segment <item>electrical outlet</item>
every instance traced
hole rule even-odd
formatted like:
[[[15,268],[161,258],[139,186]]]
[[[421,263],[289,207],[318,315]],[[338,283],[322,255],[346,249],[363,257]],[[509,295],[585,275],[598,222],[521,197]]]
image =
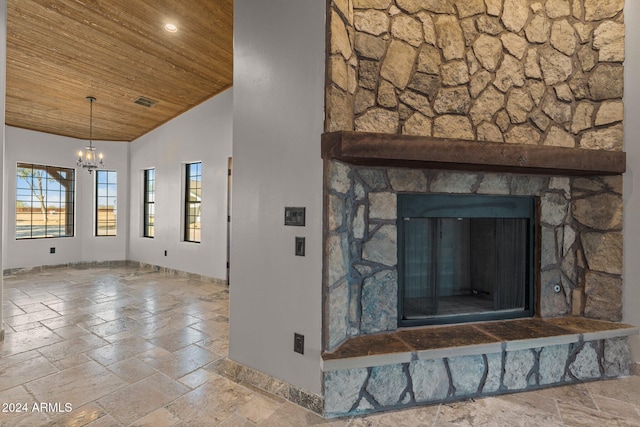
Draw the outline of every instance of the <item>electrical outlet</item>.
[[[164,251],[164,255],[166,258],[167,254],[167,250]]]
[[[298,334],[299,333],[294,333],[294,352],[302,354],[304,354],[304,335]]]
[[[54,247],[50,247],[50,254],[55,254],[56,252],[56,248]]]

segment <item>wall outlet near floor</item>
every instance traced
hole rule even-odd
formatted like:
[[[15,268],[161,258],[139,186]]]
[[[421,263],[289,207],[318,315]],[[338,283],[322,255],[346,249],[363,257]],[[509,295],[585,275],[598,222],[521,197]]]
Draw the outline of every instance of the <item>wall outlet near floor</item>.
[[[166,258],[167,254],[167,250],[164,250],[164,255]]]
[[[302,354],[304,354],[304,335],[298,334],[299,333],[294,333],[294,352]]]
[[[54,247],[50,247],[50,254],[55,254],[56,252],[56,248]]]

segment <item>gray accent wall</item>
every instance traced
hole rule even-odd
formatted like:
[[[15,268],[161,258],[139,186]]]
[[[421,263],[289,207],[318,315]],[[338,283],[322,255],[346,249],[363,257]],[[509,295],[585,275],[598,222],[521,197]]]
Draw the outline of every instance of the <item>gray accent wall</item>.
[[[5,190],[4,183],[4,175],[5,171],[4,167],[5,147],[5,104],[6,82],[6,16],[7,0],[0,0],[0,95],[0,122],[2,127],[0,134],[0,200],[4,199]],[[4,203],[0,203],[0,240],[3,244],[0,244],[0,264],[4,264],[4,237]],[[3,293],[3,282],[2,275],[0,275],[0,341],[3,340],[4,334]]]
[[[640,82],[638,78],[640,71],[640,50],[638,44],[640,37],[640,27],[636,24],[640,19],[640,3],[634,0],[627,0],[624,8],[625,20],[629,23],[626,27],[626,35],[624,101],[625,109],[624,132],[624,149],[627,153],[627,171],[624,175],[624,252],[624,258],[623,321],[635,325],[640,325],[640,264],[638,260],[640,253],[640,123]],[[636,362],[640,361],[640,340],[639,336],[632,336],[630,340],[633,358]]]
[[[228,159],[231,155],[232,133],[232,112],[233,88],[228,90],[206,101],[129,144],[130,181],[129,242],[129,251],[127,259],[144,263],[201,275],[217,279],[226,279],[226,253],[227,175]],[[183,238],[185,163],[202,162],[203,175],[201,233],[201,243],[185,242]],[[155,167],[156,186],[155,201],[155,238],[143,238],[143,170]]]
[[[322,212],[322,165],[320,143],[324,120],[325,2],[314,0],[236,0],[234,15],[234,55],[233,160],[234,164],[230,299],[230,358],[234,361],[317,394],[321,394]],[[306,207],[306,227],[284,226],[284,206]],[[304,354],[293,353],[294,332],[306,336]],[[295,256],[295,236],[306,238],[306,253],[304,257]]]
[[[127,143],[117,142],[93,141],[97,151],[104,154],[105,170],[115,170],[117,174],[117,204],[118,214],[116,236],[95,236],[94,226],[95,198],[95,176],[76,166],[77,153],[87,145],[86,140],[67,137],[12,127],[6,127],[6,149],[4,157],[4,180],[5,226],[3,234],[3,244],[6,252],[3,258],[3,269],[98,261],[121,261],[126,259],[128,228],[127,222],[129,182]],[[73,237],[16,240],[15,210],[17,162],[56,166],[75,169],[75,233]],[[51,246],[56,248],[55,254],[50,253]]]

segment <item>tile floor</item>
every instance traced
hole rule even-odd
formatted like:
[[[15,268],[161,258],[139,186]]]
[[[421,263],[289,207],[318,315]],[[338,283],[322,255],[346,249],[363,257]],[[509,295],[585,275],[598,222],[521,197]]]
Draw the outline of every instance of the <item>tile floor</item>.
[[[216,373],[228,352],[228,292],[225,287],[176,276],[128,267],[98,267],[94,268],[62,268],[4,278],[6,338],[0,348],[0,426],[231,426],[302,426],[319,425],[349,427],[380,426],[640,426],[640,376],[450,404],[443,404],[348,419],[324,420],[315,414],[281,399],[228,380]],[[27,405],[26,412],[18,413],[15,404]],[[71,411],[65,413],[65,404],[71,404]]]

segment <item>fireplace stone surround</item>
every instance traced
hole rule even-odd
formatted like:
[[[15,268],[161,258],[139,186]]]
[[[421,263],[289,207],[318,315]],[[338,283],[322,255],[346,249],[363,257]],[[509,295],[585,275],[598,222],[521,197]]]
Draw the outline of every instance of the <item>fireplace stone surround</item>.
[[[324,176],[323,366],[325,415],[336,416],[515,391],[627,374],[629,358],[626,336],[638,330],[615,323],[621,321],[622,293],[622,222],[623,124],[624,0],[327,0],[327,74],[325,95]],[[527,195],[537,197],[539,214],[536,268],[536,318],[495,324],[441,327],[397,330],[397,263],[395,203],[397,193]],[[455,344],[448,345],[433,337],[445,333]],[[490,335],[491,343],[476,343],[476,337]],[[419,344],[406,338],[409,331],[420,337]],[[564,367],[551,374],[549,366]],[[554,332],[551,336],[540,333],[540,329]]]
[[[396,168],[354,165],[333,159],[328,148],[325,155],[327,169],[325,175],[326,216],[325,223],[325,349],[331,350],[349,337],[395,330],[397,326],[397,194],[471,194],[533,196],[538,200],[536,259],[536,315],[543,317],[574,315],[620,322],[622,303],[622,175],[585,176],[589,171],[577,171],[582,176],[525,174],[529,165],[523,160],[518,173],[472,172],[415,168],[417,159],[412,160],[414,168]],[[589,155],[597,152],[589,150],[572,151],[574,160],[581,153]],[[431,145],[430,138],[414,139],[414,144]],[[618,156],[624,169],[624,153],[618,152]],[[561,292],[554,291],[555,285],[561,285]]]
[[[439,169],[448,166],[429,160],[436,154],[406,155],[398,148],[388,159],[376,159],[370,154],[346,164],[335,144],[335,135],[327,135],[325,147],[325,199],[324,353],[323,358],[325,415],[331,417],[538,388],[629,374],[630,356],[626,337],[637,332],[636,328],[618,323],[622,316],[622,217],[622,172],[624,168],[624,153],[618,151],[608,165],[590,164],[598,172],[574,169],[575,165],[556,165],[563,175],[541,175],[532,156],[515,156],[519,165],[476,165],[473,171]],[[399,329],[397,314],[397,197],[399,193],[426,194],[479,194],[533,196],[537,199],[536,252],[536,317],[531,319],[440,327]],[[384,162],[403,165],[402,157],[410,157],[406,167],[383,167]],[[430,138],[413,138],[412,144],[430,145]],[[571,161],[584,154],[588,157],[596,152],[578,149]],[[421,168],[420,164],[430,164],[432,168]]]

